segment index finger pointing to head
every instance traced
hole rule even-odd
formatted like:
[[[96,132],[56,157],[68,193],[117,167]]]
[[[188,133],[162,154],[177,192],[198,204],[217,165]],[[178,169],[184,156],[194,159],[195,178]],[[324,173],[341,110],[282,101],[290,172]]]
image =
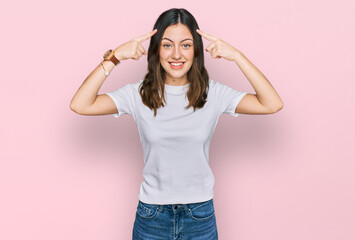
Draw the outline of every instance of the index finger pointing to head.
[[[140,41],[140,42],[144,41],[148,39],[152,36],[157,32],[157,29],[154,29],[154,30],[142,36],[136,38],[136,40]]]
[[[205,38],[210,41],[215,41],[217,38],[204,32],[199,29],[196,29],[197,32]]]

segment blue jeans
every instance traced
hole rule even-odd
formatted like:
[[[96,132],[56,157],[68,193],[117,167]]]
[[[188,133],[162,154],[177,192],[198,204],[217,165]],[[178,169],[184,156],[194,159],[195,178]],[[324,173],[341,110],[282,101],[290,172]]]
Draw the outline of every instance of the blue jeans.
[[[132,235],[132,240],[217,240],[218,238],[216,220],[213,199],[202,202],[187,204],[171,204],[165,205],[149,204],[142,202],[139,199],[138,203],[134,225]]]

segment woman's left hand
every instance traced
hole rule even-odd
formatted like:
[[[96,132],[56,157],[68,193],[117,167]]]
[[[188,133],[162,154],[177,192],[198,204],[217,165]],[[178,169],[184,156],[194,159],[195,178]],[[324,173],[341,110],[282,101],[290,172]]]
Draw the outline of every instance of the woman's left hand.
[[[233,61],[234,61],[235,58],[239,51],[221,39],[217,37],[208,34],[198,29],[196,29],[197,33],[198,33],[203,37],[211,42],[212,42],[206,49],[206,51],[210,52],[213,59],[214,58],[220,58],[222,57],[228,60]]]

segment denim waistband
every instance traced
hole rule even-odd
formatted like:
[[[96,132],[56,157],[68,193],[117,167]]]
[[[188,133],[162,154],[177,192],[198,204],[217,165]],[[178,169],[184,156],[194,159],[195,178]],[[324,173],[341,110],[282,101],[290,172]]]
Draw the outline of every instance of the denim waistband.
[[[151,204],[145,203],[139,200],[139,203],[146,206],[156,208],[161,212],[164,210],[167,210],[175,212],[182,211],[184,211],[183,210],[187,212],[192,208],[194,208],[198,206],[202,206],[211,202],[213,202],[213,198],[211,199],[206,201],[194,203],[180,204]]]

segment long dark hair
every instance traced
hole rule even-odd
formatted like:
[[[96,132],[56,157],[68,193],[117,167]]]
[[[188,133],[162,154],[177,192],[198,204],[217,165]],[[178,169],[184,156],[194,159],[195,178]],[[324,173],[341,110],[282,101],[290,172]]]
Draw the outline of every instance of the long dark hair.
[[[154,117],[157,113],[157,108],[164,107],[166,102],[164,94],[165,84],[165,71],[160,62],[159,52],[162,38],[166,28],[169,26],[181,23],[188,27],[193,37],[194,53],[194,57],[192,65],[187,74],[187,79],[190,84],[189,89],[186,94],[189,101],[188,105],[185,109],[191,108],[191,105],[194,109],[203,107],[207,100],[207,96],[209,83],[209,76],[207,71],[204,66],[203,42],[201,36],[195,31],[199,28],[195,19],[190,12],[182,8],[172,8],[162,13],[158,18],[153,29],[159,30],[151,38],[147,56],[148,62],[148,72],[145,76],[143,81],[140,85],[139,90],[143,104],[154,110]]]

